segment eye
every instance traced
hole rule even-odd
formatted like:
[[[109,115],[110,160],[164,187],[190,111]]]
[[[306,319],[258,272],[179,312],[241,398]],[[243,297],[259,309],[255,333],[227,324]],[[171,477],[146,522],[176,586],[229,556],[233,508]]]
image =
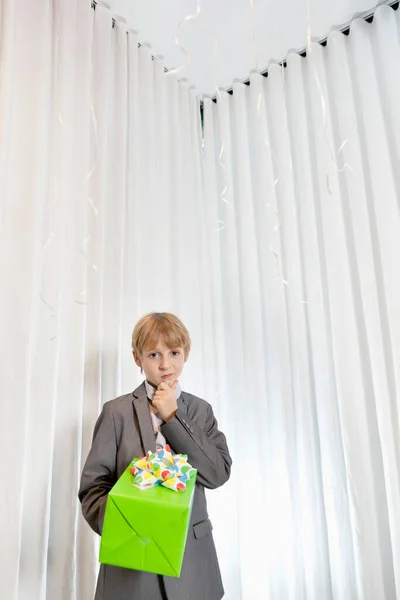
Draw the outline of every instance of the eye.
[[[150,354],[149,357],[150,358],[156,358],[158,353],[154,352]]]
[[[175,356],[176,356],[180,355],[180,351],[172,351],[172,355]]]

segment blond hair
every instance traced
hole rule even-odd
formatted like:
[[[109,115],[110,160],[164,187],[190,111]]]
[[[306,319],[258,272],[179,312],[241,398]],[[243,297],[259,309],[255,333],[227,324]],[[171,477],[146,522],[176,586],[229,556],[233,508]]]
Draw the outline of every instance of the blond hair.
[[[141,357],[144,350],[156,345],[161,339],[168,348],[172,349],[182,347],[184,350],[185,359],[187,359],[190,349],[191,343],[190,336],[188,331],[180,319],[173,314],[164,312],[160,313],[155,312],[146,315],[139,320],[134,329],[132,335],[132,350],[137,357]]]

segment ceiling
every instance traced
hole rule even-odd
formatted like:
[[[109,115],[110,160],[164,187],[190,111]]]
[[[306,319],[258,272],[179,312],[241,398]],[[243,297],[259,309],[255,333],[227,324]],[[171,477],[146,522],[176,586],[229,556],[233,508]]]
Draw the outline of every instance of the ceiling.
[[[247,79],[252,69],[265,69],[271,60],[283,60],[291,50],[299,50],[307,46],[307,32],[310,28],[312,38],[317,40],[326,36],[330,30],[348,23],[355,15],[364,13],[382,2],[375,0],[106,0],[111,12],[124,18],[130,28],[138,31],[140,42],[150,44],[153,54],[164,56],[164,64],[170,70],[179,68],[179,78],[185,78],[196,87],[200,95],[215,95],[216,87],[230,88],[234,79]]]

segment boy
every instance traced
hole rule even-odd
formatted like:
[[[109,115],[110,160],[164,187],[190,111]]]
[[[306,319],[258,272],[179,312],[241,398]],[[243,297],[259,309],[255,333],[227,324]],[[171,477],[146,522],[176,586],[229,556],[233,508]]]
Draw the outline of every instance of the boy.
[[[149,573],[105,565],[101,565],[96,591],[95,600],[220,600],[224,594],[212,533],[212,525],[208,517],[204,487],[212,489],[223,485],[230,476],[231,460],[225,437],[219,430],[211,407],[207,402],[181,390],[178,381],[190,351],[190,339],[188,331],[178,318],[168,313],[151,313],[140,320],[135,327],[132,337],[132,353],[135,361],[147,379],[133,392],[106,403],[95,426],[92,445],[82,475],[79,496],[84,517],[95,532],[101,534],[108,493],[134,457],[142,456],[148,451],[168,443],[174,453],[187,454],[188,460],[198,471],[196,487],[183,564],[180,578],[164,577]]]

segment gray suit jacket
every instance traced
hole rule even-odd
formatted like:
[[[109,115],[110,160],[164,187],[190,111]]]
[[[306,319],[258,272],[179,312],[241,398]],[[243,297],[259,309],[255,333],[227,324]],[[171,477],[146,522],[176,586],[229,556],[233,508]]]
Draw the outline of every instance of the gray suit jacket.
[[[224,434],[220,432],[211,407],[207,402],[183,391],[178,401],[178,410],[173,418],[162,426],[162,432],[174,452],[188,455],[188,460],[198,471],[194,502],[182,569],[180,578],[163,577],[163,581],[168,600],[220,600],[224,594],[212,533],[212,525],[208,517],[204,488],[217,488],[226,482],[230,475],[231,459]],[[144,455],[148,450],[155,450],[155,439],[144,382],[133,392],[106,403],[95,426],[92,445],[82,473],[79,495],[84,517],[95,532],[101,534],[108,493],[133,458]],[[156,575],[101,564],[95,600],[155,600],[162,597],[153,592],[159,581]]]

